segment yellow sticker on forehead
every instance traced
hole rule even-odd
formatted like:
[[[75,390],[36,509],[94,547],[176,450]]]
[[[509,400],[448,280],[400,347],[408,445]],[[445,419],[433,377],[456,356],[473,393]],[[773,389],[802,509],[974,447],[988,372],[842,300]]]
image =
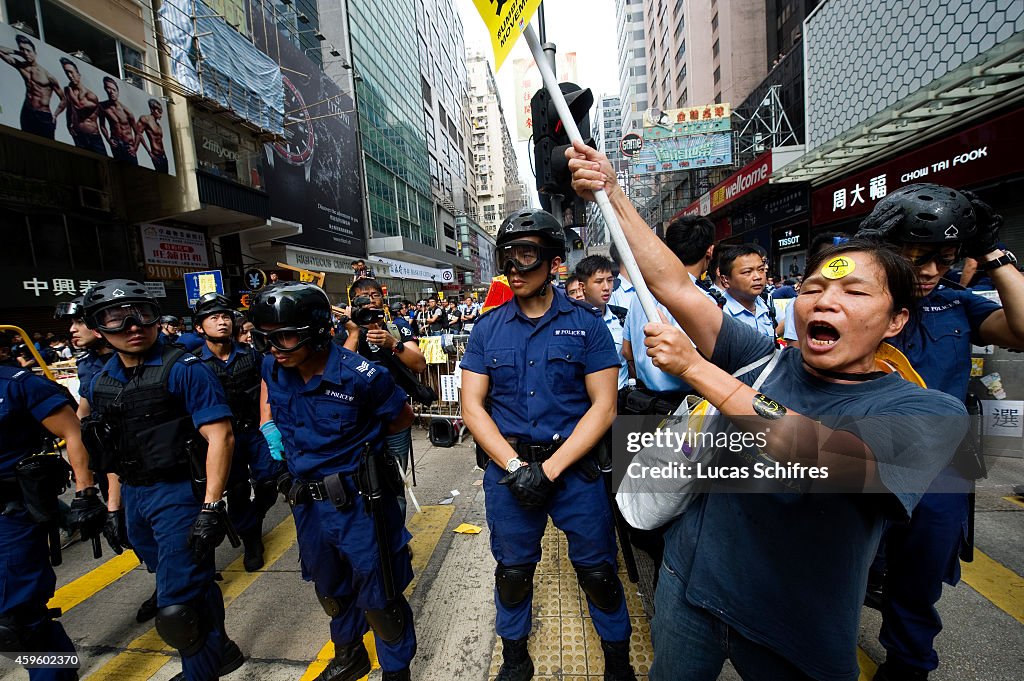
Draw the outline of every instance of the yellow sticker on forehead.
[[[838,256],[825,263],[821,270],[821,275],[828,279],[840,279],[852,273],[855,269],[855,263],[852,259],[842,256]]]

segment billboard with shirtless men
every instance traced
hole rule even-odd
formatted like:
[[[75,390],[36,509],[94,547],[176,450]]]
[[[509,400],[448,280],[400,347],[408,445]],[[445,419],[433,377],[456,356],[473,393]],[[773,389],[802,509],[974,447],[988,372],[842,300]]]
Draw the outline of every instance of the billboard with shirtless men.
[[[175,169],[164,100],[150,94],[9,26],[0,23],[0,124],[127,163],[174,175]]]

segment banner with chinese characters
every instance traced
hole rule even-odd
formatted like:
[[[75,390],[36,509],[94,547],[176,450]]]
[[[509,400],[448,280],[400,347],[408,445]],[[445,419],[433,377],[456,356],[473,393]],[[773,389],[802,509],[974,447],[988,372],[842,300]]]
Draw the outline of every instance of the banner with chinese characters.
[[[141,224],[140,228],[147,276],[154,279],[179,279],[184,272],[206,269],[209,265],[206,238],[203,233],[169,226],[150,224]],[[176,276],[163,276],[172,274]]]
[[[84,60],[55,48],[6,24],[0,25],[0,124],[127,164],[146,168],[173,175],[175,171],[175,160],[164,100],[99,69]],[[68,36],[67,41],[72,42],[78,38]]]
[[[526,142],[532,135],[533,130],[531,104],[531,100],[536,91],[543,87],[542,77],[535,61],[531,58],[517,58],[513,61],[516,105],[517,140]],[[556,76],[560,82],[577,82],[577,56],[575,52],[556,54]]]
[[[868,214],[879,200],[900,187],[915,183],[936,183],[956,188],[976,186],[986,181],[1018,173],[1020,168],[1020,149],[1024,147],[1024,108],[1009,113],[968,129],[815,190],[812,194],[812,221],[815,226],[841,220],[856,218]]]
[[[728,165],[732,164],[731,108],[727,102],[711,105],[668,110],[648,109],[644,114],[643,142],[641,150],[631,158],[632,174],[643,175]]]
[[[4,296],[0,297],[0,307],[45,307],[68,301],[81,295],[100,281],[118,277],[140,279],[140,273],[125,271],[75,271],[59,269],[21,268],[0,268],[0,284],[4,291]],[[18,320],[7,320],[0,323],[16,323]]]

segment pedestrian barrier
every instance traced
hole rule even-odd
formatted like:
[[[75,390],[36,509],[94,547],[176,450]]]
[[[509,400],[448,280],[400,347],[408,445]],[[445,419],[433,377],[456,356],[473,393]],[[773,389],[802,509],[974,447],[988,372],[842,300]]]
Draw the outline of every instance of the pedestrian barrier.
[[[459,393],[461,378],[460,364],[469,338],[469,334],[445,334],[440,336],[420,337],[419,344],[427,363],[427,368],[422,377],[425,384],[430,386],[437,392],[439,399],[430,406],[419,404],[413,406],[418,417],[434,418],[441,417],[457,419],[462,417]]]

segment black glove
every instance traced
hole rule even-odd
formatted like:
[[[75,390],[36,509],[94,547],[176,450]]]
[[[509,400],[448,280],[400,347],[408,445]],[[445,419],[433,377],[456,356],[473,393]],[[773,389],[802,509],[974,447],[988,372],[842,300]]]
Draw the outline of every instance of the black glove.
[[[223,501],[205,504],[193,524],[188,540],[188,545],[192,549],[194,558],[197,563],[202,563],[224,540],[227,534],[227,526],[226,507]]]
[[[70,506],[69,526],[72,531],[77,529],[84,540],[100,536],[106,521],[107,509],[98,494],[97,488],[89,488],[80,492],[76,492],[75,496]]]
[[[511,493],[523,508],[529,510],[541,510],[546,508],[548,502],[556,490],[556,484],[547,477],[539,463],[534,463],[522,466],[516,471],[505,476],[498,484],[508,485]]]
[[[862,221],[855,236],[886,241],[890,240],[890,233],[902,223],[904,217],[902,208],[896,201],[879,209],[876,205],[875,210],[866,218]]]
[[[995,213],[989,205],[981,200],[972,191],[960,191],[963,195],[967,197],[975,211],[976,219],[976,235],[964,244],[964,254],[977,260],[998,248],[999,231],[1004,221],[1002,215]]]
[[[127,533],[124,510],[107,511],[106,521],[103,527],[102,532],[107,542],[111,548],[116,554],[120,555],[124,549],[132,549]]]
[[[276,477],[277,491],[287,500],[288,496],[293,484],[293,476],[286,470]]]

